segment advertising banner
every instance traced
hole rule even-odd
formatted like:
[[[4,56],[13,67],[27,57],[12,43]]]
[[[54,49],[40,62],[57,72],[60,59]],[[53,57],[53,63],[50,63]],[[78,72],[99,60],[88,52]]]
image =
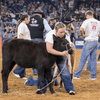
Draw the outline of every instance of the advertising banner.
[[[85,42],[83,39],[75,39],[75,43],[74,41],[75,47],[77,49],[82,49],[83,46]],[[100,42],[99,44],[99,50],[100,48]]]

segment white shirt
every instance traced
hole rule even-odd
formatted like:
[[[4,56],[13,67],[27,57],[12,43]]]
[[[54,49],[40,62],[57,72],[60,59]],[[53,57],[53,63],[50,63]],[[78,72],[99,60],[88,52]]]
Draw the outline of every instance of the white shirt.
[[[46,40],[44,41],[48,42],[52,44],[54,44],[53,37],[53,33],[56,37],[56,33],[55,30],[52,30],[46,34]],[[70,37],[66,35],[65,40],[66,38],[69,42],[71,46],[71,44]]]
[[[84,27],[85,35],[88,36],[84,39],[87,40],[97,40],[98,42],[98,34],[100,30],[100,22],[97,20],[93,18],[88,18],[90,19],[85,20],[81,26],[83,29]]]
[[[31,40],[30,33],[30,32],[26,24],[22,22],[21,22],[18,27],[17,38],[19,38],[19,35],[22,34],[23,34],[23,39],[26,39]]]

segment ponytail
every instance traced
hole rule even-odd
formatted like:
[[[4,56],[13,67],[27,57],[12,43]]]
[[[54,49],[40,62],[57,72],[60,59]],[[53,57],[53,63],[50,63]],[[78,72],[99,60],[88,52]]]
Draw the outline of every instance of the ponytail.
[[[22,15],[21,13],[20,20],[18,20],[16,28],[15,32],[16,31],[17,34],[19,24],[23,21],[26,19],[24,18],[28,18],[28,14],[27,13],[23,13]]]
[[[15,32],[17,33],[19,24],[23,21],[19,20],[18,20]]]

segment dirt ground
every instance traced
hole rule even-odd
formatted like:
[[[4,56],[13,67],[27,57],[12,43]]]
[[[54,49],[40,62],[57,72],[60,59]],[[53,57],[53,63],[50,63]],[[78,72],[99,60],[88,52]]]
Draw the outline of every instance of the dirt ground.
[[[54,88],[55,92],[59,95],[57,96],[50,93],[49,89],[47,89],[46,95],[48,96],[44,96],[36,94],[24,94],[27,93],[34,93],[36,91],[37,87],[35,86],[25,86],[24,84],[25,80],[24,79],[16,78],[11,71],[11,73],[10,73],[8,81],[9,94],[1,94],[0,92],[0,100],[100,100],[100,61],[98,61],[97,74],[97,79],[95,80],[87,80],[86,78],[90,76],[90,72],[88,71],[83,71],[79,80],[75,79],[73,79],[73,82],[76,93],[76,95],[70,95],[67,93],[66,92],[64,88],[62,90],[58,90],[58,86],[54,86]],[[76,52],[76,57],[75,70],[73,71],[76,71],[79,63],[81,53],[81,49],[77,49]],[[33,69],[26,69],[26,76],[27,78],[32,75],[33,75],[32,70]],[[1,47],[0,49],[0,72],[1,72],[2,66],[2,60]],[[2,81],[1,74],[0,75],[0,91],[2,91]],[[97,58],[100,53],[100,50],[98,50],[98,51]],[[35,78],[36,78],[36,76],[32,76]],[[15,65],[14,69],[16,67]],[[85,69],[86,65],[84,68]],[[59,76],[58,79],[59,81]]]

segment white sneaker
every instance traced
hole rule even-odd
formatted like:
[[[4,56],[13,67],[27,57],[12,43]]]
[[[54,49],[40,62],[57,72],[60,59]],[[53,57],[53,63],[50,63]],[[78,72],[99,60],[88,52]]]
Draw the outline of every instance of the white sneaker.
[[[27,81],[28,81],[27,79],[24,83],[25,86]]]
[[[87,80],[96,80],[96,78],[94,78],[88,77]]]
[[[75,91],[71,91],[73,90],[69,91],[70,96],[71,95],[75,95]]]
[[[18,78],[20,78],[19,74],[15,74],[12,70],[12,73]]]
[[[25,77],[20,77],[20,75],[19,74],[15,74],[12,70],[12,72],[17,78],[28,79]]]
[[[73,77],[73,79],[81,79],[78,77]]]
[[[22,77],[22,79],[28,79],[26,77]]]

